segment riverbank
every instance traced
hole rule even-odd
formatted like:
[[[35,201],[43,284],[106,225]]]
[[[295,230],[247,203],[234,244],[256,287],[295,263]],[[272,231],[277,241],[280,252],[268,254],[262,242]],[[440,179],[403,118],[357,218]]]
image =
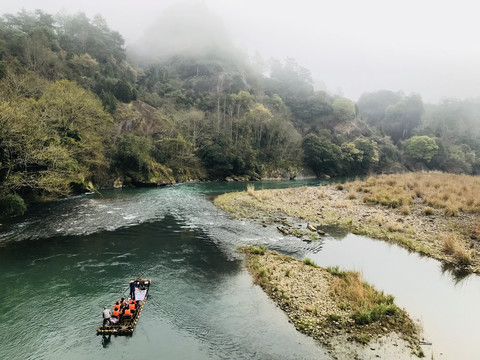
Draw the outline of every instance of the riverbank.
[[[256,284],[260,285],[264,290],[286,313],[297,330],[321,342],[335,358],[349,359],[356,358],[371,358],[388,355],[392,358],[402,358],[409,359],[413,356],[424,356],[419,344],[419,330],[404,310],[397,307],[392,296],[386,295],[364,282],[359,273],[344,271],[335,268],[323,269],[308,259],[302,261],[275,253],[262,248],[249,247],[241,249],[246,253],[246,265],[253,277]]]
[[[480,178],[471,176],[435,173],[414,173],[372,177],[364,181],[357,181],[334,185],[273,190],[255,190],[251,186],[247,192],[225,194],[215,198],[215,204],[238,217],[254,219],[267,224],[282,223],[277,227],[282,233],[301,237],[309,241],[316,241],[326,226],[334,225],[351,232],[395,243],[408,249],[441,261],[448,266],[460,271],[480,273],[480,200],[474,197],[480,190]]]

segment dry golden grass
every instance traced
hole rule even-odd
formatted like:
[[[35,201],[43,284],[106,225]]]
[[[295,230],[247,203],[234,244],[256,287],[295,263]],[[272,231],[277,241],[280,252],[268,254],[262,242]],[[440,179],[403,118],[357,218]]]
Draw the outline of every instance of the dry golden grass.
[[[255,186],[252,184],[248,184],[247,187],[247,193],[250,197],[254,198],[260,202],[267,200],[271,200],[273,198],[273,194],[271,192],[263,190],[255,190]]]
[[[350,204],[350,202],[346,201],[338,201],[335,205],[336,208],[347,208]]]
[[[425,215],[433,215],[434,213],[434,209],[432,208],[433,207],[427,206],[423,208],[422,211]]]
[[[259,190],[261,191],[255,191],[254,197],[259,201],[261,202],[266,200],[270,200],[274,198],[273,194],[270,192],[263,190]]]
[[[355,192],[356,191],[350,190],[348,195],[348,199],[351,200],[356,199],[357,197],[357,196]]]
[[[410,205],[403,205],[400,210],[401,214],[404,215],[409,215],[411,214],[411,210],[409,206]]]
[[[390,232],[401,232],[403,229],[403,225],[401,223],[395,222],[389,222],[387,225],[387,230]]]
[[[372,286],[365,282],[360,274],[356,272],[344,271],[339,271],[337,267],[326,269],[334,275],[330,287],[331,293],[340,305],[340,308],[349,311],[351,317],[357,325],[362,325],[371,324],[380,321],[382,325],[398,323],[406,333],[416,332],[415,327],[411,321],[406,318],[406,314],[394,304],[394,297],[375,290]]]
[[[370,177],[364,181],[356,181],[349,187],[365,193],[363,200],[367,203],[379,204],[393,208],[408,205],[416,198],[421,198],[424,205],[443,210],[447,216],[457,216],[463,211],[480,213],[480,199],[477,199],[476,194],[480,193],[480,177],[442,173],[438,172],[431,172],[429,173],[412,173],[389,175],[383,175],[376,177]]]
[[[472,251],[466,247],[462,241],[456,233],[449,232],[451,233],[442,233],[438,235],[443,247],[443,250],[446,254],[451,255],[461,264],[466,265],[470,264],[472,261]]]
[[[241,217],[273,222],[275,218],[286,216],[302,222],[313,222],[325,225],[336,225],[354,233],[393,242],[412,250],[435,258],[450,264],[462,266],[473,272],[480,273],[480,243],[470,239],[480,239],[480,201],[473,195],[480,192],[480,177],[437,173],[417,173],[413,174],[384,175],[344,184],[343,190],[338,190],[335,186],[294,188],[273,190],[256,190],[252,187],[245,192],[224,194],[215,199],[215,204],[225,210],[231,212],[237,217]],[[440,239],[438,233],[457,233],[457,241]],[[369,201],[375,205],[370,207]],[[348,194],[355,194],[355,198]]]
[[[376,214],[374,217],[374,222],[378,225],[382,225],[386,220],[384,215],[380,214]]]
[[[471,233],[471,237],[475,239],[480,239],[480,221],[477,220],[477,221],[472,224],[470,231]]]
[[[348,304],[350,308],[355,311],[359,311],[373,307],[377,302],[379,294],[375,289],[364,281],[362,276],[359,272],[342,271],[340,276],[334,276],[330,288],[332,295],[334,295],[338,302]]]

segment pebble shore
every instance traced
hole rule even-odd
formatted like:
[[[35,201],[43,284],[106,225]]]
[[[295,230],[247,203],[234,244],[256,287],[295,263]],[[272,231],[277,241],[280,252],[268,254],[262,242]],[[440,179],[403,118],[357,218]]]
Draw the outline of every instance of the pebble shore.
[[[395,319],[386,317],[380,321],[366,325],[359,325],[354,323],[351,310],[343,308],[341,302],[332,292],[332,283],[335,277],[329,271],[314,265],[309,265],[302,261],[268,251],[259,251],[253,248],[245,248],[247,266],[254,279],[288,316],[290,320],[298,330],[315,339],[328,349],[333,358],[339,359],[374,358],[378,355],[384,358],[406,359],[417,358],[416,354],[421,354],[421,349],[419,345],[419,332],[417,327],[405,311],[401,310],[401,314]]]

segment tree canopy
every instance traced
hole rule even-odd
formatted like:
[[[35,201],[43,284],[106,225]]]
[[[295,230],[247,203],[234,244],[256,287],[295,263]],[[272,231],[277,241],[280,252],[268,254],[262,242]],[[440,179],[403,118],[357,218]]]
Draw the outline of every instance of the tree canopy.
[[[480,173],[480,100],[446,100],[438,104],[424,104],[420,95],[384,90],[363,94],[356,103],[349,99],[315,89],[310,71],[291,58],[266,62],[253,61],[233,44],[224,31],[221,22],[202,5],[179,5],[183,10],[174,16],[166,12],[152,28],[157,32],[155,37],[148,36],[132,46],[128,55],[122,36],[110,28],[100,15],[91,19],[82,13],[54,16],[41,11],[6,14],[0,18],[0,214],[21,213],[29,202],[44,198],[55,198],[98,187],[109,187],[121,180],[125,186],[149,186],[196,179],[294,177],[309,168],[318,176],[352,175],[404,170],[419,162],[427,169],[476,174]],[[187,27],[179,29],[176,16],[190,20]]]

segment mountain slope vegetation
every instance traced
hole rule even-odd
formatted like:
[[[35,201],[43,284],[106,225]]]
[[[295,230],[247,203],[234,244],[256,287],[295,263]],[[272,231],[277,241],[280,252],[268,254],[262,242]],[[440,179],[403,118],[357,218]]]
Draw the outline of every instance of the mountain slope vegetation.
[[[22,213],[29,202],[66,196],[72,193],[116,185],[131,186],[151,186],[191,180],[237,178],[254,180],[262,178],[295,178],[306,169],[318,176],[331,176],[432,169],[471,174],[478,174],[480,100],[448,100],[436,105],[424,104],[419,95],[384,90],[363,95],[357,103],[343,97],[314,89],[311,73],[292,59],[281,61],[273,59],[266,64],[253,60],[234,46],[220,20],[203,5],[180,5],[163,14],[144,37],[127,49],[122,35],[110,29],[101,15],[90,19],[84,14],[53,15],[40,11],[3,15],[0,19],[0,212],[5,215]]]

